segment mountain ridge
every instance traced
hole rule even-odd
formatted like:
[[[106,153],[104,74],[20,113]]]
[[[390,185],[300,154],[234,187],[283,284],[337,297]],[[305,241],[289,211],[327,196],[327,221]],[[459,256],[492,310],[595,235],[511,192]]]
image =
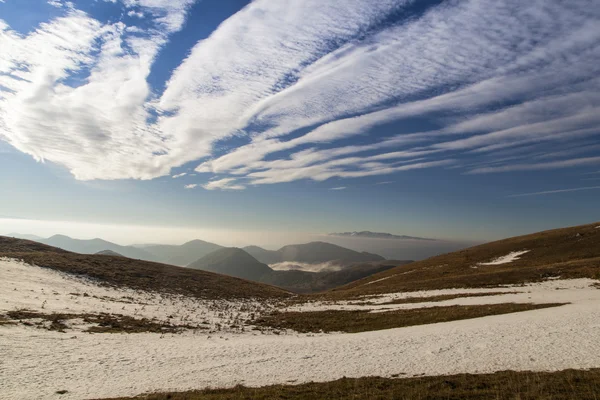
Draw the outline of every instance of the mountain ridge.
[[[410,240],[435,241],[438,239],[418,237],[414,236],[402,235],[397,235],[389,233],[380,232],[364,231],[350,231],[352,232],[347,232],[329,233],[328,236],[347,237],[365,238],[382,239]]]

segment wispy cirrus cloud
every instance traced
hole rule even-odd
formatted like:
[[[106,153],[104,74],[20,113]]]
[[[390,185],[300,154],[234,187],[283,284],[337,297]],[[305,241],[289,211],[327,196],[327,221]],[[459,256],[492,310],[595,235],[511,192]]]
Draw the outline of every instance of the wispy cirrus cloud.
[[[592,186],[590,187],[583,187],[563,189],[552,190],[546,191],[535,192],[529,193],[517,194],[506,196],[510,198],[519,197],[524,197],[544,195],[571,192],[581,191],[596,190],[600,189],[600,186]]]
[[[514,171],[528,171],[575,167],[590,165],[596,165],[600,164],[600,157],[586,157],[584,158],[569,159],[563,160],[558,160],[549,162],[522,164],[503,165],[494,167],[475,168],[467,172],[473,174],[490,173],[496,173]]]
[[[182,28],[193,0],[117,0],[126,14],[146,22],[139,26],[117,22],[103,23],[74,8],[24,36],[0,21],[0,137],[24,153],[65,166],[79,179],[148,179],[169,174],[172,168],[198,160],[197,172],[207,174],[205,189],[242,189],[250,185],[272,184],[303,179],[321,181],[336,177],[346,179],[393,174],[416,169],[447,168],[473,174],[588,166],[595,163],[588,146],[575,146],[567,152],[541,151],[544,144],[559,143],[573,145],[600,135],[600,14],[593,0],[510,0],[450,1],[428,6],[409,0],[327,0],[301,0],[285,4],[264,0],[256,0],[222,23],[209,37],[196,43],[159,92],[147,82],[160,50],[169,46],[170,34]],[[416,119],[428,120],[421,130],[404,130],[404,122]],[[393,123],[397,132],[380,134],[380,127]],[[226,153],[219,150],[233,143]]]

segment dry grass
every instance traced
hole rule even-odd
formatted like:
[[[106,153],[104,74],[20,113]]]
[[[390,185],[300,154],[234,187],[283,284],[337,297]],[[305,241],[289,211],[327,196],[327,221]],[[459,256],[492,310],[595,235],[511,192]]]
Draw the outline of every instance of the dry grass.
[[[560,303],[542,304],[531,304],[503,303],[505,304],[433,307],[372,313],[365,310],[337,310],[302,312],[276,312],[259,318],[251,322],[257,326],[279,330],[286,329],[291,329],[298,332],[308,333],[327,332],[342,332],[353,333],[386,329],[428,324],[475,318],[486,316],[533,310],[564,305]]]
[[[498,241],[443,255],[438,256],[392,269],[349,284],[331,291],[322,297],[330,300],[343,299],[355,299],[361,296],[394,292],[461,288],[496,287],[500,285],[536,282],[555,277],[568,278],[585,278],[600,279],[600,229],[596,229],[597,224],[554,230]],[[517,260],[507,264],[482,266],[478,264],[521,250],[530,250]]]
[[[428,302],[438,302],[456,299],[460,298],[479,297],[493,296],[510,294],[514,294],[516,292],[491,292],[487,293],[463,293],[443,295],[420,297],[410,297],[392,300],[384,303],[378,303],[371,301],[351,302],[347,304],[351,305],[361,306],[378,305],[412,304]]]
[[[205,329],[200,327],[187,325],[174,325],[166,322],[142,318],[135,318],[128,316],[116,314],[85,314],[53,313],[49,314],[27,310],[17,310],[15,311],[9,311],[4,318],[7,322],[14,323],[20,323],[24,325],[36,327],[52,331],[65,332],[69,327],[67,323],[70,320],[81,319],[84,323],[97,325],[89,328],[84,332],[93,333],[140,333],[144,332],[159,333],[177,333],[187,329]]]
[[[285,298],[291,296],[290,293],[276,287],[213,273],[168,265],[114,256],[77,254],[31,241],[0,236],[0,257],[8,257],[22,260],[28,263],[76,275],[80,275],[98,280],[100,284],[118,287],[125,287],[139,290],[179,294],[204,299],[245,299],[249,298],[262,299]]]
[[[179,393],[152,394],[136,397],[136,399],[155,400],[232,400],[253,399],[257,400],[278,399],[295,399],[299,400],[330,399],[345,400],[356,399],[459,400],[600,400],[600,368],[586,371],[572,370],[556,372],[521,372],[505,371],[492,374],[465,374],[446,376],[394,379],[375,377],[369,377],[353,379],[345,378],[330,382],[295,385],[278,385],[255,388],[239,386],[229,389],[212,389]]]
[[[381,305],[406,304],[410,304],[428,302],[438,302],[451,300],[460,298],[479,297],[497,296],[498,295],[514,294],[516,292],[492,292],[488,293],[463,293],[443,295],[423,297],[411,297],[400,299],[398,299],[383,303],[377,303]]]

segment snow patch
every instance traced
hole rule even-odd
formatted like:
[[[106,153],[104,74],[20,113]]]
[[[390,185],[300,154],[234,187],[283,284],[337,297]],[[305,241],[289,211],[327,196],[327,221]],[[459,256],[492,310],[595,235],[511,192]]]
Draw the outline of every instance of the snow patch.
[[[0,258],[0,314],[12,311],[25,309],[42,313],[97,314],[102,313],[123,315],[138,318],[154,319],[174,325],[189,325],[201,327],[205,333],[216,332],[240,332],[244,322],[254,315],[273,310],[273,305],[251,300],[246,301],[204,300],[177,295],[170,295],[130,289],[123,289],[99,286],[94,281],[45,268],[34,266],[10,259]],[[86,326],[72,324],[73,329],[86,330]]]
[[[393,277],[397,275],[398,274],[395,274],[388,277],[381,278],[367,283],[364,285],[368,285],[383,281],[384,281]]]
[[[596,286],[598,281],[586,278],[565,280],[552,278],[543,282],[532,283],[523,285],[508,285],[495,288],[475,289],[449,289],[409,292],[402,292],[364,296],[358,299],[350,301],[322,302],[313,302],[296,305],[286,308],[287,311],[305,312],[339,310],[360,310],[374,312],[380,312],[398,310],[460,305],[484,305],[508,303],[533,303],[537,304],[552,303],[569,303],[590,298],[600,298],[599,290]],[[444,295],[466,295],[468,296],[442,301],[427,301],[426,298]],[[402,300],[409,298],[423,298],[422,302],[399,304],[384,304],[397,300]],[[489,294],[489,296],[480,296],[480,294]],[[469,294],[475,295],[469,298]]]
[[[521,251],[518,251],[512,252],[504,256],[499,257],[489,262],[484,263],[480,263],[477,265],[499,265],[509,263],[515,261],[519,259],[521,255],[528,253],[531,250],[525,250]]]

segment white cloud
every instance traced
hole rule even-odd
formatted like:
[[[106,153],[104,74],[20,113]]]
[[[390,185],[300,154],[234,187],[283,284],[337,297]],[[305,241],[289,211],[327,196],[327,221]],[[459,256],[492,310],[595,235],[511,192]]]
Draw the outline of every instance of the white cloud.
[[[127,11],[127,15],[131,17],[143,18],[144,17],[144,13],[132,10],[128,12]]]
[[[199,186],[198,185],[198,184],[188,184],[183,187],[186,189],[193,189]]]
[[[245,189],[245,186],[240,184],[235,183],[237,179],[233,178],[226,178],[218,180],[213,180],[201,186],[207,190],[218,190],[216,189],[225,190],[241,190]]]
[[[399,15],[413,0],[301,0],[283,3],[256,0],[224,22],[208,38],[197,43],[172,74],[163,93],[154,92],[147,79],[161,49],[168,44],[169,34],[182,28],[193,0],[121,0],[130,16],[145,18],[150,29],[118,22],[103,24],[80,11],[63,9],[66,15],[43,24],[30,34],[20,35],[0,19],[0,137],[22,152],[65,166],[79,179],[150,179],[170,173],[171,169],[201,159],[197,171],[226,177],[201,185],[207,189],[243,189],[246,184],[267,184],[304,179],[322,180],[391,174],[417,168],[457,168],[476,173],[571,167],[565,158],[585,153],[585,146],[534,157],[542,143],[575,143],[597,135],[600,111],[600,15],[593,0],[551,1],[490,0],[445,2],[421,14],[394,24],[382,24],[391,14]],[[403,120],[425,117],[438,128],[378,137],[369,133],[380,126],[395,121],[398,130]],[[250,144],[232,148],[227,155],[213,157],[215,143],[224,143],[234,135],[250,135]],[[359,144],[348,144],[347,139],[364,134]],[[303,127],[308,133],[287,135]],[[456,162],[468,155],[468,162]],[[56,5],[67,3],[51,0]]]
[[[329,189],[331,190],[335,190],[336,191],[348,189],[346,188],[348,187],[342,186],[338,187],[334,187]]]
[[[175,174],[177,175],[172,175],[172,178],[176,179],[187,175],[187,173],[183,172],[185,173]]]

